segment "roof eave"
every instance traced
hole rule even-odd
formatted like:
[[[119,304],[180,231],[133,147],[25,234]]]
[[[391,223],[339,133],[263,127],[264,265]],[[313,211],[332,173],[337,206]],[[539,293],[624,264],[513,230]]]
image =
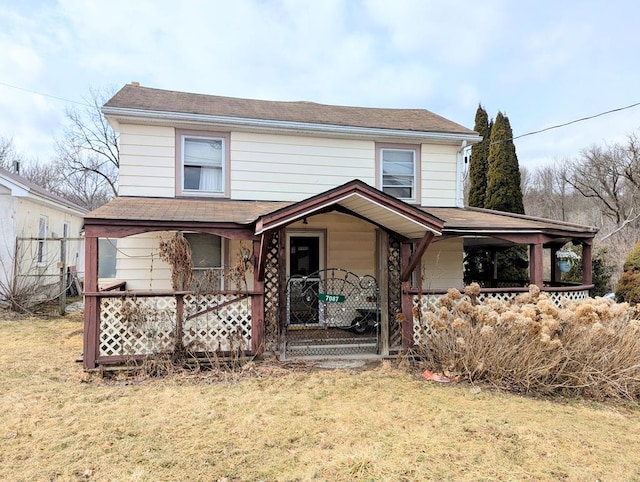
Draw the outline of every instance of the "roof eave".
[[[206,114],[185,113],[104,106],[102,112],[108,118],[112,118],[118,122],[122,120],[152,122],[158,124],[173,124],[177,123],[208,126],[215,125],[223,127],[238,128],[272,132],[276,131],[285,132],[294,132],[298,134],[330,134],[336,136],[363,138],[392,138],[397,139],[426,141],[445,144],[451,144],[466,141],[468,146],[481,141],[482,137],[474,133],[452,132],[420,131],[350,126],[250,118],[221,116]]]

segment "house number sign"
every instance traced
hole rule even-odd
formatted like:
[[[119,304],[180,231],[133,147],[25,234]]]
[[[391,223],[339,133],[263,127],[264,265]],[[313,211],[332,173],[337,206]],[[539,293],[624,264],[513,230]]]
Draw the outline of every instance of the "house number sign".
[[[330,294],[324,293],[319,293],[319,300],[323,302],[336,302],[341,303],[345,301],[345,295]]]

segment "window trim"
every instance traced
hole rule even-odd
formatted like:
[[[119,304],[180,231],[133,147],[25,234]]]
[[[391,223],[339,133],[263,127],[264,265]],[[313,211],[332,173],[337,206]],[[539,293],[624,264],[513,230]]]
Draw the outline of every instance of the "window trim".
[[[47,262],[47,249],[48,227],[49,221],[48,216],[44,215],[40,215],[38,227],[37,243],[36,258],[36,265],[40,267],[46,266]]]
[[[382,152],[384,149],[413,151],[414,155],[414,192],[412,198],[398,198],[398,199],[407,203],[421,205],[421,174],[422,170],[421,155],[421,145],[417,144],[383,143],[376,143],[375,147],[376,153],[376,188],[383,192],[382,174],[383,176],[382,161]]]
[[[230,133],[225,132],[175,129],[175,189],[176,197],[205,197],[230,198]],[[183,187],[183,181],[184,163],[183,154],[184,138],[194,138],[192,137],[222,140],[223,146],[222,176],[223,188],[221,192],[205,192],[194,190],[185,190]]]

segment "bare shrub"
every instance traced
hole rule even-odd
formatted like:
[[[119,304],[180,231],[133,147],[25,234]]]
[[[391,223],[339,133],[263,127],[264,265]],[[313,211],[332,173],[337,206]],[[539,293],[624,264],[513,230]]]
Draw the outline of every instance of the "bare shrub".
[[[437,307],[427,312],[425,320],[420,320],[423,330],[418,352],[431,369],[471,382],[487,382],[497,387],[517,392],[548,395],[565,394],[600,400],[607,398],[622,398],[640,401],[640,321],[636,319],[637,310],[625,303],[619,304],[609,299],[599,298],[582,301],[565,301],[562,306],[556,306],[548,296],[532,284],[529,291],[518,296],[511,302],[489,300],[481,304],[473,304],[474,290],[463,296],[458,290],[452,290],[440,300]]]

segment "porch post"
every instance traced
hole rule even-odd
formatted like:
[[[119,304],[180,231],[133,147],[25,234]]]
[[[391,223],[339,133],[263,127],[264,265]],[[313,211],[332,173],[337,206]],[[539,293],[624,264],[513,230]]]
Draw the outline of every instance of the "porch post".
[[[100,315],[100,307],[99,298],[93,295],[85,295],[84,325],[83,344],[83,363],[85,369],[96,369],[96,362],[99,352],[99,331],[98,326]],[[94,293],[98,292],[98,238],[94,236],[89,236],[85,235],[85,268],[84,291]]]
[[[557,283],[561,281],[561,272],[559,268],[559,264],[555,254],[559,251],[560,246],[556,245],[552,245],[550,249],[550,254],[551,260],[550,258],[551,268],[551,280],[552,286]]]
[[[286,346],[286,341],[287,301],[286,297],[287,267],[286,262],[287,258],[286,247],[286,234],[284,229],[278,230],[278,284],[279,288],[278,293],[278,348],[281,357],[286,356],[285,350]]]
[[[410,292],[411,282],[410,276],[406,276],[405,273],[401,273],[401,292],[402,302],[401,300],[402,313],[404,316],[404,320],[402,324],[402,345],[405,350],[410,349],[413,345],[413,328],[414,323],[413,316],[413,307],[412,296]],[[401,263],[401,268],[407,267],[411,256],[411,242],[402,242],[400,247]]]
[[[379,299],[380,319],[380,355],[385,356],[389,355],[389,271],[388,267],[389,245],[389,238],[388,233],[378,228],[377,233],[377,251]]]
[[[264,276],[259,276],[261,260],[264,266],[262,247],[267,238],[263,235],[261,240],[253,240],[253,254],[254,276],[253,290],[255,294],[251,298],[251,350],[252,354],[258,356],[262,355],[264,348]]]
[[[582,243],[582,255],[583,283],[588,285],[593,283],[592,274],[592,246],[590,241]]]
[[[540,243],[530,244],[530,283],[536,285],[541,288],[543,288],[543,245]]]

